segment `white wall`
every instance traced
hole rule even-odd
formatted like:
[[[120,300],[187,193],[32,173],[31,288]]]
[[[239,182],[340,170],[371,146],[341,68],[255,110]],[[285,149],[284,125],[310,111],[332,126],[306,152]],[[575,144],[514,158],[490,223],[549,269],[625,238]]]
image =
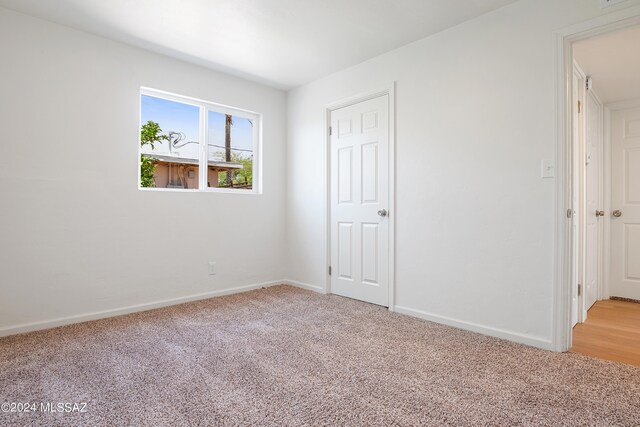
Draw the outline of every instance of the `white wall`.
[[[400,311],[547,348],[551,347],[553,307],[554,227],[555,179],[541,179],[541,160],[555,158],[554,31],[639,2],[631,1],[614,8],[600,9],[600,0],[523,0],[428,38],[416,42],[290,92],[288,98],[288,272],[290,279],[316,286],[325,286],[325,232],[324,107],[329,103],[396,83],[396,204],[396,256],[396,305]]]
[[[0,147],[0,335],[40,326],[30,324],[217,291],[281,279],[285,276],[285,145],[286,93],[0,8]],[[146,86],[264,113],[264,195],[146,192],[137,190],[137,152],[140,86]],[[207,261],[217,260],[218,275],[207,276]]]
[[[635,0],[601,11],[598,0],[525,0],[290,92],[288,97],[282,92],[0,8],[0,147],[0,335],[81,318],[90,313],[115,313],[127,307],[218,292],[237,287],[287,278],[319,288],[325,284],[324,151],[324,106],[328,103],[397,82],[397,153],[397,227],[396,304],[405,312],[548,348],[551,339],[554,201],[554,179],[540,179],[540,160],[554,158],[553,31],[640,2]],[[144,192],[137,190],[138,87],[152,87],[264,113],[264,195]],[[208,260],[218,261],[218,276],[207,276]]]

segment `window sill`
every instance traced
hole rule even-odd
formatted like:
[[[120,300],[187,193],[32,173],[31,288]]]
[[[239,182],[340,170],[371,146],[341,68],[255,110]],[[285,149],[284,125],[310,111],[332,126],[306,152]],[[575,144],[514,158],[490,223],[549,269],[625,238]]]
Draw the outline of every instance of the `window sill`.
[[[195,189],[168,188],[148,187],[138,187],[138,191],[149,192],[162,192],[185,193],[210,193],[233,194],[259,195],[263,194],[256,189],[249,190],[237,189],[217,188]]]

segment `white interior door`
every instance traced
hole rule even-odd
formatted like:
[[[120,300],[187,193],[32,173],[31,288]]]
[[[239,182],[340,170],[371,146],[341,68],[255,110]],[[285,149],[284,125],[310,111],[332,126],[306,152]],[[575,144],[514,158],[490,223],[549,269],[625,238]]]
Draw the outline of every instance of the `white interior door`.
[[[339,109],[331,112],[331,256],[331,292],[340,295],[388,307],[389,267],[389,214],[389,182],[389,96],[385,95]]]
[[[571,297],[571,327],[575,326],[579,322],[580,305],[580,301],[578,293],[578,287],[582,277],[581,237],[581,231],[580,226],[581,220],[580,196],[583,188],[581,179],[582,173],[582,145],[583,125],[582,121],[583,87],[584,78],[578,69],[574,67],[572,82],[572,173],[573,180],[572,184],[572,204],[573,208],[572,225],[572,259],[571,284],[572,288]]]
[[[586,320],[586,313],[598,299],[599,291],[599,281],[601,249],[601,221],[598,212],[602,209],[601,196],[601,161],[602,119],[601,104],[589,90],[585,100],[586,129],[585,134],[585,205],[584,212],[585,216],[584,239],[584,276],[585,288],[583,310],[583,320]]]
[[[612,186],[611,193],[612,197],[611,240],[611,267],[610,290],[611,296],[615,296],[640,300],[640,107],[613,112],[611,121],[612,135]]]

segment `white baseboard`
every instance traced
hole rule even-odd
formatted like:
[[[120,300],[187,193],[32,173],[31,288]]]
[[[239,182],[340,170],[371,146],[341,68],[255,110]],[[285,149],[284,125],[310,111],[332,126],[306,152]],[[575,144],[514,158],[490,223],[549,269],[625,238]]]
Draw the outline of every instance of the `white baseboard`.
[[[402,314],[449,326],[498,338],[547,350],[553,351],[554,349],[551,341],[536,337],[495,328],[485,326],[470,322],[463,321],[418,310],[395,305],[395,313]]]
[[[305,283],[289,279],[284,279],[282,283],[285,284],[303,289],[304,289],[324,294],[325,292],[324,288],[319,286],[312,285]]]
[[[289,279],[286,279],[236,287],[148,303],[128,306],[120,308],[95,312],[43,321],[17,325],[0,328],[0,337],[53,328],[66,325],[118,316],[138,312],[189,302],[207,299],[220,296],[229,295],[277,285],[284,284],[324,294],[325,288]],[[400,306],[395,306],[395,312],[454,327],[495,337],[548,350],[553,350],[551,341],[531,336],[484,326],[469,322],[454,319],[418,310]]]
[[[147,303],[128,306],[120,308],[89,313],[48,320],[0,328],[0,337],[53,328],[66,325],[107,318],[169,306],[178,304],[245,292],[266,287],[284,284],[291,284],[286,281],[281,280],[236,287],[192,295]]]

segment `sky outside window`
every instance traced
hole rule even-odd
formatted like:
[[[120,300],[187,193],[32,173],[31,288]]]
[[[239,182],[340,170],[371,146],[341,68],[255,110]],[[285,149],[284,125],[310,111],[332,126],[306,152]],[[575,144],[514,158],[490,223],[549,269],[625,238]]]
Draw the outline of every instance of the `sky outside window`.
[[[232,116],[233,124],[231,127],[231,142],[232,154],[239,155],[246,157],[251,158],[253,154],[253,124],[249,119],[238,116]],[[208,139],[209,149],[208,151],[210,159],[225,160],[225,133],[226,115],[218,112],[208,111]]]
[[[183,133],[185,138],[176,144],[182,147],[176,147],[171,150],[174,156],[178,153],[180,158],[199,159],[199,107],[150,96],[146,95],[142,95],[141,106],[141,114],[142,124],[153,121],[159,124],[163,134],[167,135],[171,132]],[[143,153],[153,154],[170,155],[169,142],[163,141],[155,145],[155,149],[151,149],[148,145],[142,148]],[[183,146],[187,142],[196,142],[194,143],[189,143]]]
[[[199,123],[199,107],[146,95],[142,95],[141,106],[141,117],[143,125],[149,121],[153,121],[159,124],[163,134],[167,135],[171,132],[184,133],[184,138],[171,151],[175,156],[178,152],[180,158],[198,159]],[[253,124],[251,120],[240,116],[233,116],[233,124],[231,128],[231,141],[232,153],[249,157],[253,156]],[[212,111],[208,111],[208,129],[209,159],[225,160],[225,114]],[[143,153],[170,155],[169,142],[163,141],[155,145],[155,150],[148,146],[143,147]],[[187,142],[196,142],[191,144]]]

